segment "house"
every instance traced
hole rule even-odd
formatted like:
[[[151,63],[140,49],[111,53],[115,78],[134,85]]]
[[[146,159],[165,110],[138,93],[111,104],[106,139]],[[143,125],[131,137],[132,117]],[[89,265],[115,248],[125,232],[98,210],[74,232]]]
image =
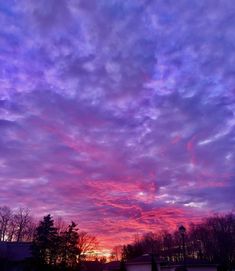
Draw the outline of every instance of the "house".
[[[217,271],[217,265],[209,264],[193,263],[195,264],[188,264],[186,265],[187,271]],[[184,269],[182,265],[177,265],[177,264],[175,265],[167,266],[163,266],[161,267],[161,271],[183,271]]]
[[[156,256],[148,254],[146,254],[131,260],[128,260],[125,264],[125,266],[127,271],[181,271],[185,270],[182,262],[174,263],[170,264],[159,260]],[[217,265],[208,263],[209,262],[194,260],[188,260],[187,262],[186,260],[186,265],[187,271],[217,271]],[[119,271],[120,269],[120,262],[111,262],[105,265],[105,269],[102,271]]]
[[[25,270],[25,266],[28,260],[32,257],[31,250],[31,243],[29,242],[0,242],[0,261],[1,271],[12,271],[10,270],[18,271]]]
[[[159,271],[160,271],[160,264],[156,262],[156,258],[148,254],[146,254],[144,255],[139,257],[132,260],[125,262],[125,267],[127,271],[151,271],[152,265],[155,264],[156,269],[154,270]],[[119,261],[113,261],[105,264],[103,271],[120,271],[121,266],[121,262]]]
[[[160,262],[155,255],[145,254],[132,260],[127,261],[126,264],[126,270],[129,271],[152,271],[152,270],[156,271],[160,271]]]

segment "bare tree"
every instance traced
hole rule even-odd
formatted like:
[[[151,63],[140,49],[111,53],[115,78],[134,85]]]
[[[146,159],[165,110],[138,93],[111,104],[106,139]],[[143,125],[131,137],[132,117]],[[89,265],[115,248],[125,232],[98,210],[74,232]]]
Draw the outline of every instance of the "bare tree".
[[[12,216],[8,226],[8,236],[7,241],[12,242],[14,240],[16,231],[16,225],[13,214]]]
[[[29,229],[32,222],[32,217],[31,219],[30,213],[28,209],[20,208],[14,216],[15,228],[15,238],[16,242],[18,242],[23,241],[25,236],[27,236],[28,232]]]
[[[12,216],[12,212],[10,208],[6,206],[2,206],[4,207],[0,207],[0,241],[5,241],[7,238],[7,233],[8,227],[10,223]]]
[[[55,226],[57,229],[59,235],[66,231],[67,227],[67,225],[65,221],[64,221],[62,217],[58,217],[56,218],[55,219],[55,223],[54,221]]]
[[[23,238],[22,240],[24,241],[28,241],[28,242],[33,240],[37,225],[37,224],[33,217],[31,217],[30,215],[29,220],[25,228]]]
[[[87,232],[80,232],[79,234],[78,241],[78,245],[79,253],[78,257],[80,261],[85,259],[87,255],[89,255],[94,254],[94,253],[98,246],[98,242],[96,238],[96,237],[93,236],[88,234]]]
[[[119,261],[121,260],[122,256],[122,250],[123,246],[121,245],[116,245],[118,246],[114,246],[111,253],[112,257],[112,260]]]

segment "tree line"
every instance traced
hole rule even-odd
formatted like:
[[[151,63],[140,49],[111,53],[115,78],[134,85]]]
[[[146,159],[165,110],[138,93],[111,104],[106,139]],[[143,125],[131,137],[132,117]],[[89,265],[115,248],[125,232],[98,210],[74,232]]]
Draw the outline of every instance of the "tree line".
[[[73,221],[68,225],[61,228],[55,227],[54,220],[50,214],[45,216],[38,226],[35,231],[32,247],[33,262],[33,266],[38,268],[38,270],[80,270],[82,262],[86,259],[87,255],[97,249],[98,242],[94,236],[92,236],[85,232],[79,232],[77,225]]]
[[[201,223],[189,225],[184,236],[185,241],[186,261],[210,263],[218,264],[221,270],[230,270],[235,267],[235,214],[231,213],[223,215],[215,215],[204,219]],[[144,236],[136,236],[135,241],[122,247],[121,253],[124,260],[129,260],[147,253],[157,255],[163,261],[170,263],[178,263],[183,261],[183,243],[182,236],[178,229],[175,232],[163,231],[156,233],[151,232],[143,235]],[[113,254],[118,253],[116,248],[114,249]]]
[[[83,261],[84,261],[88,258],[95,258],[95,251],[98,247],[98,242],[95,236],[93,236],[84,231],[79,230],[75,222],[72,221],[70,224],[66,224],[62,218],[58,218],[54,221],[53,217],[49,214],[40,221],[39,222],[35,220],[28,209],[21,208],[17,209],[12,209],[6,206],[2,206],[0,209],[0,241],[7,242],[32,242],[31,251],[33,256],[27,264],[28,268],[33,268],[33,270],[79,270]]]
[[[31,241],[33,238],[33,236],[35,228],[35,223],[32,216],[30,214],[29,210],[24,208],[20,208],[15,210],[10,208],[7,206],[1,206],[0,209],[0,241],[7,241],[11,242],[14,241],[18,242],[25,241]]]

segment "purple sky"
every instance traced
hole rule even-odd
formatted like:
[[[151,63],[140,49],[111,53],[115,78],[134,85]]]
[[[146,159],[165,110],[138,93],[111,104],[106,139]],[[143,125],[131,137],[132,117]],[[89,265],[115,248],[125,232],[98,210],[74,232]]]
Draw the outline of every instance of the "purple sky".
[[[227,212],[235,210],[235,9],[234,0],[178,0],[39,0],[6,1],[0,0],[0,170],[0,205],[29,207],[35,215],[53,214],[75,219],[81,228],[97,235],[104,247],[125,242],[134,234],[163,228],[172,229],[184,221],[196,221],[201,217],[216,212]]]

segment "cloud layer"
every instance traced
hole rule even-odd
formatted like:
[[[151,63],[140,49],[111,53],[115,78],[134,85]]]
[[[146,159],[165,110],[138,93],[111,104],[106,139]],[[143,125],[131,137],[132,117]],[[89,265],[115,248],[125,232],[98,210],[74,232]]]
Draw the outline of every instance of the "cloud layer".
[[[104,248],[124,242],[134,234],[152,230],[173,228],[185,221],[195,221],[212,212],[225,212],[234,210],[235,177],[235,157],[234,153],[235,139],[235,9],[233,0],[217,1],[179,0],[176,5],[174,1],[128,0],[97,1],[85,0],[15,1],[0,2],[0,86],[0,204],[30,207],[36,215],[42,215],[49,212],[77,220],[82,228],[98,235]]]

